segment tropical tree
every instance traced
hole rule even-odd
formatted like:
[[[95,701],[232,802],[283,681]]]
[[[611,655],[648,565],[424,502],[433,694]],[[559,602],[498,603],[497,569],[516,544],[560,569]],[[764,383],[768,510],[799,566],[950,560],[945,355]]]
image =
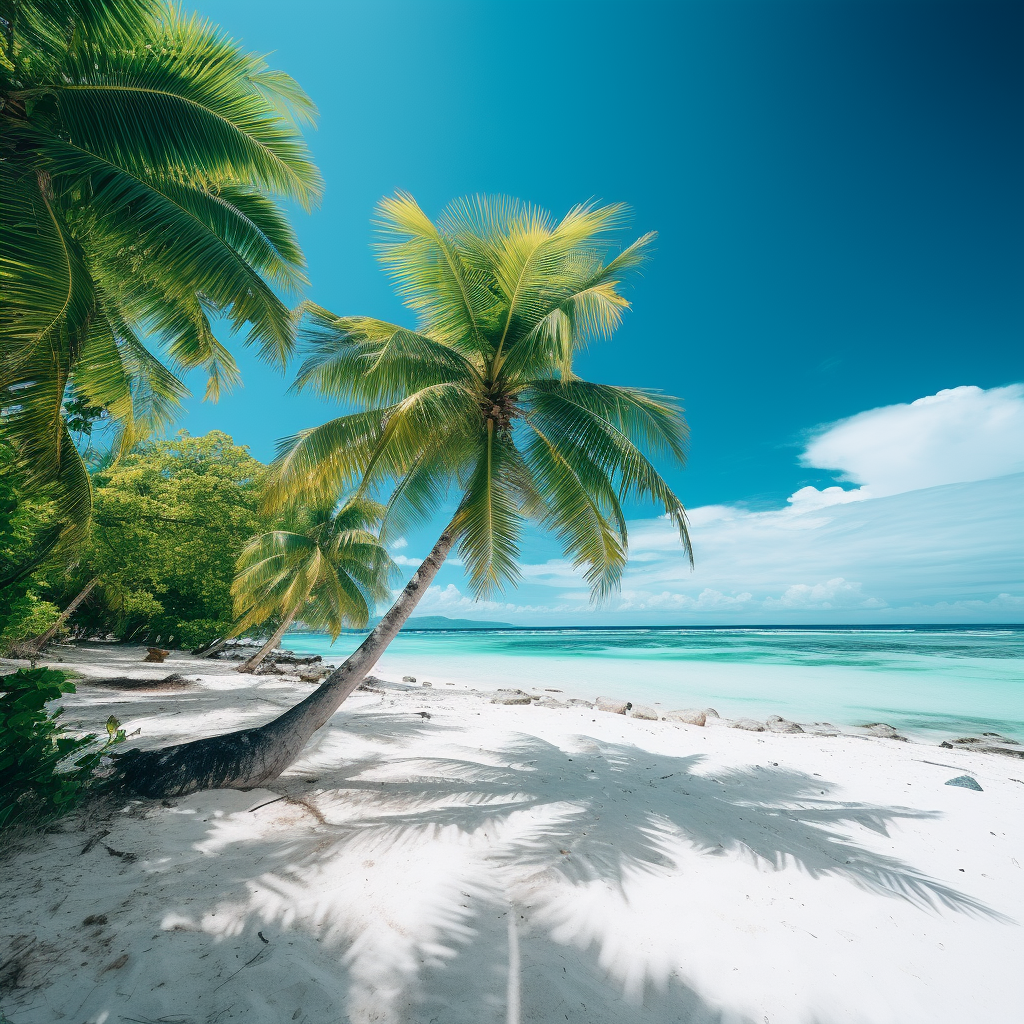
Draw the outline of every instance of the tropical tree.
[[[130,786],[149,795],[179,793],[204,786],[254,787],[276,777],[351,693],[399,630],[456,544],[475,594],[486,595],[518,579],[518,539],[526,520],[554,533],[599,600],[616,590],[626,563],[628,538],[623,503],[648,500],[661,504],[689,553],[684,506],[655,468],[648,453],[684,463],[687,425],[675,400],[647,390],[586,382],[573,373],[573,357],[590,338],[612,334],[628,305],[619,288],[622,278],[642,264],[654,236],[645,235],[606,263],[610,234],[624,218],[622,206],[578,206],[556,224],[545,212],[512,200],[479,198],[455,202],[434,225],[408,195],[382,201],[380,257],[418,321],[415,330],[365,317],[338,317],[319,307],[308,306],[308,354],[294,386],[357,403],[364,407],[288,439],[271,471],[271,501],[325,501],[357,482],[360,493],[389,492],[383,536],[430,517],[454,498],[454,513],[428,556],[364,643],[308,698],[269,725],[135,756],[124,775]]]
[[[69,433],[65,402],[108,417],[120,430],[115,449],[122,454],[173,416],[187,390],[172,370],[205,370],[209,399],[239,380],[238,366],[213,329],[218,317],[246,334],[263,358],[282,365],[294,344],[294,321],[281,295],[304,284],[303,256],[278,200],[296,200],[308,209],[318,201],[322,183],[302,140],[300,125],[315,118],[315,107],[292,79],[245,51],[210,24],[160,0],[0,0],[0,192],[4,196],[0,222],[0,415],[25,481],[53,497],[65,540],[87,522],[91,507],[89,476]]]
[[[329,632],[334,641],[345,626],[364,628],[377,604],[390,596],[388,581],[397,568],[373,530],[384,516],[385,508],[366,498],[357,498],[337,508],[301,507],[287,511],[279,528],[251,539],[243,550],[232,589],[238,621],[232,633],[237,636],[276,617],[278,625],[264,645],[237,669],[241,672],[253,672],[276,647],[297,616],[313,630]]]

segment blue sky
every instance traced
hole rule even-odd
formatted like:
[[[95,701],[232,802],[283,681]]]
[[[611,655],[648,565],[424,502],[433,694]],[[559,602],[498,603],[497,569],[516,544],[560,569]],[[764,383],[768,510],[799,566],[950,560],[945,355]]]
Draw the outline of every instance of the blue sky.
[[[827,426],[869,410],[901,407],[951,388],[980,388],[1012,417],[1017,397],[996,390],[1024,378],[1024,61],[1021,56],[1024,4],[926,0],[663,3],[388,2],[273,4],[205,2],[198,9],[297,78],[321,108],[320,128],[310,140],[328,187],[322,210],[294,218],[310,264],[310,297],[336,311],[408,321],[370,253],[372,208],[382,195],[405,188],[431,213],[456,196],[474,192],[509,193],[559,212],[590,197],[631,204],[635,233],[660,231],[656,258],[629,294],[635,305],[615,340],[584,354],[578,372],[593,379],[659,387],[684,399],[692,429],[691,465],[671,480],[691,508],[728,507],[741,516],[811,514],[786,500],[804,487],[860,486],[882,471],[867,453],[810,454],[816,436],[837,437]],[[922,525],[941,507],[985,499],[1005,550],[994,562],[964,554],[941,578],[917,567],[921,588],[898,589],[911,569],[890,559],[892,584],[846,563],[840,535],[813,565],[783,554],[779,576],[762,584],[735,578],[720,559],[726,519],[695,515],[699,570],[672,583],[660,607],[641,597],[596,618],[701,621],[714,613],[751,621],[817,614],[935,617],[942,603],[962,618],[1024,618],[986,603],[1022,594],[1018,541],[998,505],[1010,491],[944,478],[894,494],[863,492],[861,501],[829,506],[834,521],[865,514],[859,527],[880,537],[873,556],[884,569],[889,505],[919,501]],[[329,417],[332,410],[316,399],[284,395],[285,379],[244,358],[245,388],[212,407],[194,400],[182,425],[194,433],[224,428],[266,460],[276,439]],[[566,581],[551,584],[530,569],[510,615],[574,617]],[[985,400],[940,401],[966,437],[990,438]],[[916,443],[943,433],[912,415],[885,421]],[[992,478],[1020,472],[1011,440],[987,471]],[[532,537],[523,552],[530,566],[544,565],[558,553]],[[432,599],[439,609],[449,585],[465,596],[458,567],[451,567]],[[706,589],[749,602],[686,606]],[[800,608],[789,587],[809,587],[819,606]],[[429,527],[408,539],[410,556],[429,544]],[[655,581],[636,578],[625,589],[652,594]],[[874,605],[852,608],[855,583]],[[933,531],[936,565],[949,539]]]

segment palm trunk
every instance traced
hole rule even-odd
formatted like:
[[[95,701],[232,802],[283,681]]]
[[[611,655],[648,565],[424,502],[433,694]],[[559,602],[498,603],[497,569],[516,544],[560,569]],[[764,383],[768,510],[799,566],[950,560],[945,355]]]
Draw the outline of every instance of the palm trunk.
[[[273,781],[297,758],[313,733],[323,726],[362,681],[411,614],[436,575],[455,542],[455,534],[450,524],[389,610],[357,650],[303,701],[267,725],[152,751],[132,751],[125,755],[120,779],[127,788],[145,797],[160,798],[183,795],[204,788],[250,789]]]
[[[276,631],[258,652],[238,666],[237,672],[253,672],[276,647],[296,616],[299,607],[295,607],[284,618]]]
[[[209,658],[214,656],[222,650],[229,641],[230,637],[218,638],[218,639],[207,645],[199,648],[192,652],[196,656],[205,658]]]
[[[34,650],[38,653],[42,651],[86,598],[87,598],[100,580],[95,576],[71,602],[60,615],[57,620],[48,630],[32,641],[28,642],[24,647],[28,650]]]

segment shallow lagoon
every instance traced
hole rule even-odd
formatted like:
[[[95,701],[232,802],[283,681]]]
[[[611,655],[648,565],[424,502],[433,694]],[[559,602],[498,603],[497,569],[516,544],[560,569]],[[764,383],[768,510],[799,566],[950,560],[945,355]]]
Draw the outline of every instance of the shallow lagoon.
[[[591,628],[403,631],[377,666],[384,675],[409,675],[436,683],[559,688],[572,697],[606,695],[669,707],[712,706],[726,717],[780,715],[800,721],[826,721],[848,726],[883,720],[910,734],[967,734],[993,730],[1024,741],[1024,627],[980,627],[912,626],[893,628]],[[333,646],[326,635],[293,632],[284,639],[288,648],[340,660],[357,647],[365,634],[344,633]]]

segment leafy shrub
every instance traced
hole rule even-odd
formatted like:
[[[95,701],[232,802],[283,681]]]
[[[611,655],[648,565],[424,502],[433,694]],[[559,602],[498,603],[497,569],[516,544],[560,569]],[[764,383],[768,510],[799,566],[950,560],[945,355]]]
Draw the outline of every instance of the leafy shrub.
[[[125,737],[117,719],[112,716],[106,722],[107,740],[99,745],[95,734],[77,738],[67,734],[58,720],[63,713],[63,707],[47,710],[47,703],[76,690],[64,672],[42,668],[20,670],[0,679],[0,831],[20,819],[47,820],[71,810],[99,780],[97,771],[102,757],[113,746],[122,742]]]
[[[212,619],[197,619],[188,621],[182,621],[177,624],[177,631],[175,637],[175,644],[182,649],[195,650],[227,635],[234,624],[230,621],[224,621]]]
[[[4,656],[15,644],[43,633],[52,626],[59,616],[59,609],[49,602],[42,600],[30,591],[26,592],[22,587],[20,593],[8,595],[0,595],[0,656]]]

